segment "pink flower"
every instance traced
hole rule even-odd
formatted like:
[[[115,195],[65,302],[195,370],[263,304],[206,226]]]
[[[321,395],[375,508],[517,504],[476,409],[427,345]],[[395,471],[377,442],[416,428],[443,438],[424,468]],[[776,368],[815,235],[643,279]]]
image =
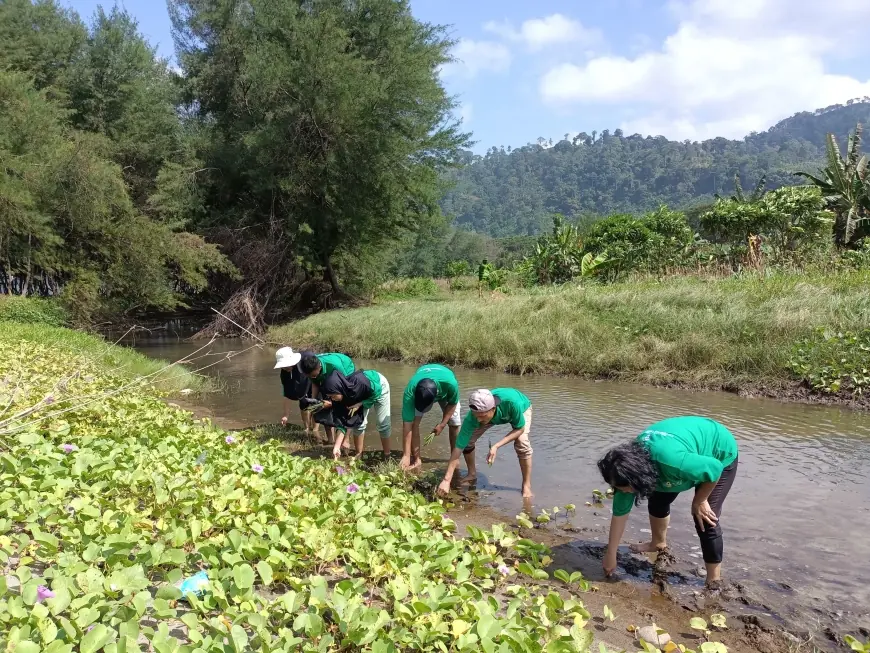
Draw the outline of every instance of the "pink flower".
[[[59,447],[67,454],[71,453],[79,449],[76,445],[68,443],[64,443]]]
[[[258,473],[258,474],[263,472],[264,471],[264,467],[262,465],[258,464],[253,464],[251,468],[253,472]]]
[[[55,593],[45,586],[38,586],[37,591],[37,602],[41,602],[55,597]]]
[[[498,572],[503,575],[508,575],[509,571],[509,569],[506,564],[502,564],[498,566]]]
[[[356,483],[352,483],[347,486],[347,492],[353,494],[359,492],[360,488]]]
[[[344,475],[348,472],[346,470],[344,467],[340,466],[336,466],[335,470],[336,472],[339,476]]]
[[[235,444],[236,440],[233,436],[229,435],[225,437],[225,440],[226,444],[230,445]]]

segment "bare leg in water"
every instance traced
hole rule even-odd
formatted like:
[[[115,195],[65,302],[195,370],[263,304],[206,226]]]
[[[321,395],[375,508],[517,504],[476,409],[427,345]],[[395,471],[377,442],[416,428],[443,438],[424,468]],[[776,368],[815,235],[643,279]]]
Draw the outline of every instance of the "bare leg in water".
[[[670,517],[660,518],[649,516],[652,535],[651,541],[644,543],[630,545],[630,549],[636,553],[654,553],[667,548],[667,531]]]

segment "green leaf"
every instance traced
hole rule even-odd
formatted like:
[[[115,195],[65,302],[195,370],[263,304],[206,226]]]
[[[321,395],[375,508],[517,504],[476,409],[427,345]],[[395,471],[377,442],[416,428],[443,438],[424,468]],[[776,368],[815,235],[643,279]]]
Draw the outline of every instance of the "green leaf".
[[[559,569],[553,572],[554,577],[563,582],[570,585],[571,580],[569,575],[564,569]]]
[[[231,637],[234,650],[238,653],[244,652],[249,642],[248,636],[244,629],[238,625],[233,625],[231,629]]]
[[[611,609],[606,605],[604,605],[603,609],[603,613],[605,618],[609,619],[611,622],[615,620],[615,616]]]
[[[40,653],[41,647],[37,644],[33,642],[27,641],[21,641],[14,644],[13,650],[17,653]]]
[[[710,618],[711,624],[716,627],[722,629],[727,628],[726,621],[726,616],[722,614],[713,614]]]
[[[697,630],[704,631],[708,630],[708,626],[707,621],[699,617],[695,617],[690,620],[689,624],[691,628]]]
[[[728,653],[727,647],[723,644],[719,642],[703,642],[699,648],[702,653]]]
[[[253,585],[255,579],[255,575],[252,568],[249,564],[245,563],[234,567],[233,568],[233,578],[236,585],[241,589],[250,589]]]
[[[112,632],[105,626],[101,624],[96,624],[91,630],[87,631],[81,641],[80,648],[80,653],[94,653],[104,646],[110,639]]]
[[[264,585],[268,586],[272,584],[273,578],[273,571],[271,566],[265,561],[261,561],[257,563],[257,570],[262,580]]]

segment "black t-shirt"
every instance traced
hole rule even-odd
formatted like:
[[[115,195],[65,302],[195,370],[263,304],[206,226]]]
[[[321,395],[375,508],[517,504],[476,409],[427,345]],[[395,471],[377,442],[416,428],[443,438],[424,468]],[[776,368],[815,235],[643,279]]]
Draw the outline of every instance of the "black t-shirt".
[[[308,395],[311,388],[311,380],[306,376],[294,365],[290,370],[282,368],[280,374],[281,382],[283,386],[283,396],[290,400],[298,400]]]

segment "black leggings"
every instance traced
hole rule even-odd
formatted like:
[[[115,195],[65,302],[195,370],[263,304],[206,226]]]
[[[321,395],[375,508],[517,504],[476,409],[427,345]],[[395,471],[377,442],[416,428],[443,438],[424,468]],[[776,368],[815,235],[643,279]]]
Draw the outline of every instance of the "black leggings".
[[[705,522],[703,528],[695,519],[695,525],[700,541],[704,562],[709,563],[721,563],[723,556],[723,541],[720,520],[713,527]],[[737,459],[724,469],[717,483],[707,501],[717,517],[721,517],[724,502],[734,482],[738,465]],[[649,498],[648,509],[650,516],[656,518],[667,518],[670,514],[670,506],[679,493],[655,491]]]

